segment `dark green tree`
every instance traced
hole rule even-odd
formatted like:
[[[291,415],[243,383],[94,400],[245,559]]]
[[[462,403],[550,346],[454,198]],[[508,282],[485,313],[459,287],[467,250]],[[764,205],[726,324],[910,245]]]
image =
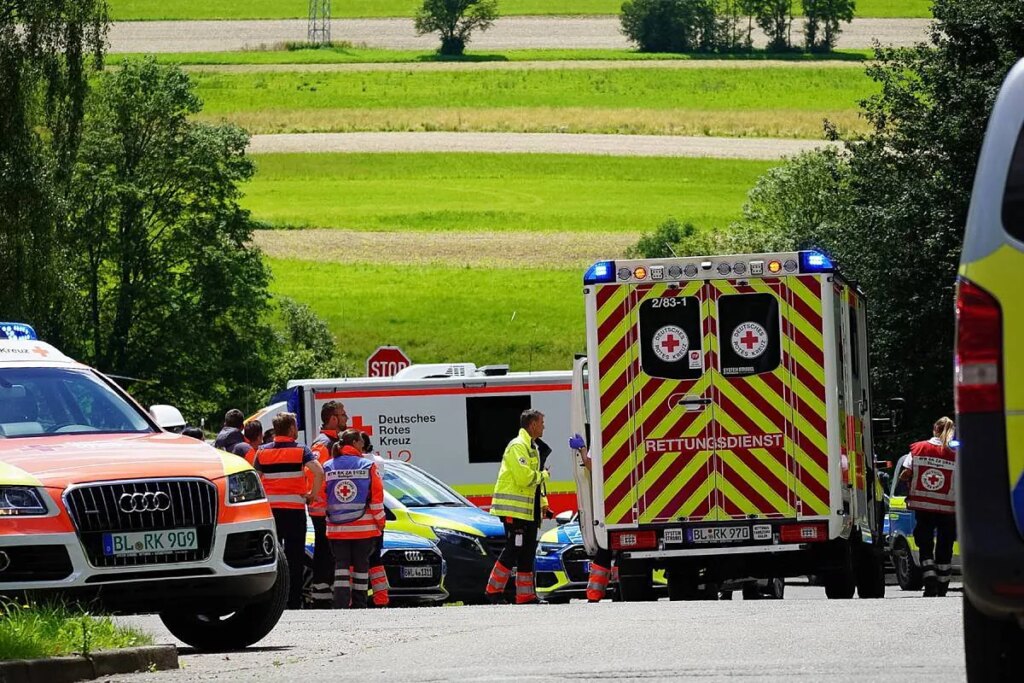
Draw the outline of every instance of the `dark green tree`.
[[[282,350],[277,361],[270,368],[269,394],[285,388],[289,380],[303,378],[325,378],[358,375],[357,369],[339,350],[337,342],[325,321],[317,316],[310,307],[286,297],[276,299],[280,321],[284,324],[279,332],[279,346]]]
[[[855,8],[855,0],[803,0],[803,5],[805,17],[804,32],[805,45],[808,50],[814,52],[829,52],[833,50],[841,32],[840,22],[848,23],[853,20]]]
[[[423,0],[423,4],[415,16],[414,23],[417,34],[439,33],[441,40],[439,54],[453,56],[462,55],[474,31],[486,31],[499,16],[497,0]]]
[[[67,221],[67,205],[72,168],[78,151],[88,82],[92,70],[100,66],[106,25],[106,9],[103,0],[11,0],[0,3],[0,293],[0,318],[31,321],[48,340],[73,348],[77,303],[67,267],[69,241],[74,228]]]
[[[718,27],[715,0],[627,0],[621,7],[620,23],[623,34],[643,52],[710,52],[718,47]]]
[[[768,38],[767,49],[774,52],[788,51],[792,47],[790,38],[793,16],[793,0],[744,0],[745,7]]]
[[[75,167],[72,221],[77,227],[74,251],[82,256],[74,263],[87,303],[88,359],[105,371],[158,381],[131,387],[142,400],[179,403],[194,416],[221,413],[225,405],[252,405],[267,382],[267,359],[275,358],[275,335],[262,323],[268,310],[268,271],[258,250],[251,245],[252,227],[248,212],[239,207],[239,184],[252,176],[253,164],[245,155],[249,135],[233,124],[210,125],[192,120],[202,106],[187,75],[179,69],[146,61],[129,61],[100,77],[90,101],[79,158]]]

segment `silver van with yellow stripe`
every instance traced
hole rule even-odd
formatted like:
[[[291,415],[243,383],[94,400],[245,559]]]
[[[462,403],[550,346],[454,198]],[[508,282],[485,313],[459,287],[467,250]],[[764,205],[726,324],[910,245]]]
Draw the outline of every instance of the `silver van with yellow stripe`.
[[[976,175],[966,229],[957,290],[957,336],[955,385],[960,449],[957,465],[958,527],[964,578],[964,630],[968,681],[1024,680],[1024,99],[1024,61],[1012,68],[998,97],[988,127]]]

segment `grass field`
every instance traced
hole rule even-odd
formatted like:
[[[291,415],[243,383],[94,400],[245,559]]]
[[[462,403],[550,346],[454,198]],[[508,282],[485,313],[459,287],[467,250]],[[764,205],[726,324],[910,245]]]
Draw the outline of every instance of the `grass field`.
[[[574,354],[585,349],[582,270],[496,269],[328,264],[292,260],[268,259],[274,275],[271,291],[306,303],[328,322],[342,349],[358,364],[380,344],[398,344],[416,362],[466,361],[478,364],[507,363],[515,370],[569,369]]]
[[[845,129],[862,129],[856,104],[878,89],[860,69],[819,67],[795,69],[780,67],[753,70],[726,68],[668,70],[658,69],[467,71],[399,71],[310,73],[272,72],[224,74],[203,72],[194,74],[198,93],[205,100],[204,118],[234,120],[254,133],[380,130],[454,130],[676,134],[788,137],[821,137],[822,119],[829,118]]]
[[[242,2],[227,0],[108,0],[112,18],[116,20],[181,19],[251,19],[306,18],[308,9],[307,0],[249,0]],[[603,15],[618,14],[623,0],[499,0],[499,11],[504,15]],[[411,16],[422,3],[418,0],[352,0],[332,3],[332,16],[336,18],[355,17],[392,17]],[[857,0],[857,17],[930,17],[931,0]]]
[[[462,56],[445,56],[432,51],[396,50],[336,45],[331,47],[253,50],[218,52],[161,53],[153,55],[158,62],[186,65],[258,65],[281,64],[350,64],[446,62],[451,63],[550,61],[652,61],[671,60],[688,61],[731,60],[742,62],[762,60],[811,61],[865,61],[873,55],[872,50],[839,50],[825,55],[805,52],[778,54],[759,50],[747,53],[727,54],[685,53],[644,53],[633,50],[587,49],[526,49],[476,53],[472,51]],[[126,59],[139,58],[141,53],[116,53],[107,55],[106,64],[117,65]]]
[[[670,216],[705,227],[721,227],[737,217],[748,189],[773,162],[706,159],[606,157],[518,154],[272,154],[255,156],[259,173],[245,188],[244,204],[256,218],[278,227],[316,227],[392,231],[447,231],[455,241],[457,231],[574,231],[585,232],[650,230]]]

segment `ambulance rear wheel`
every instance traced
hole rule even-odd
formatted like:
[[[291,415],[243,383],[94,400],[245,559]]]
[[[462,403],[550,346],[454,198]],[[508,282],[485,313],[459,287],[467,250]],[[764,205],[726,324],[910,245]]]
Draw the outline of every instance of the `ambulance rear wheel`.
[[[834,541],[835,545],[834,566],[822,573],[821,577],[824,585],[827,598],[832,599],[852,599],[856,591],[856,579],[853,564],[853,559],[849,541],[839,539]]]
[[[875,549],[873,545],[856,542],[854,567],[855,571],[858,597],[864,599],[879,599],[885,597],[885,571],[883,554]]]

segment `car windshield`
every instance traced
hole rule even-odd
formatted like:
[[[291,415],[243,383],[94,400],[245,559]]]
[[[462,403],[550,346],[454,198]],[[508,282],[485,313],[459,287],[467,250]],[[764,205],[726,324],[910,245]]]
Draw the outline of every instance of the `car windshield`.
[[[10,438],[92,433],[141,433],[153,431],[151,425],[132,405],[94,373],[87,370],[60,368],[0,368],[0,438]]]
[[[407,507],[434,507],[439,506],[464,507],[469,504],[460,496],[446,486],[420,471],[407,466],[385,464],[381,469],[385,491]]]

